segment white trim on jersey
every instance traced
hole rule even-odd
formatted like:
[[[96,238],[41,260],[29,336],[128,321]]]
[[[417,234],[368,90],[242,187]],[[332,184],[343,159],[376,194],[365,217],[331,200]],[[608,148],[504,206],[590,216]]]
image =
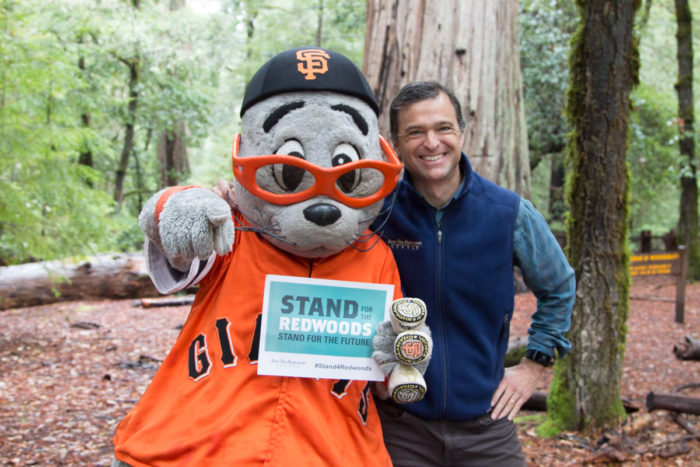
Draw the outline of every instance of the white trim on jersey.
[[[153,283],[157,289],[162,294],[171,294],[195,285],[201,281],[211,269],[214,263],[216,256],[215,251],[210,255],[206,262],[197,258],[192,261],[188,272],[175,275],[176,271],[169,265],[165,255],[157,246],[148,239],[146,239],[144,246],[146,265]]]

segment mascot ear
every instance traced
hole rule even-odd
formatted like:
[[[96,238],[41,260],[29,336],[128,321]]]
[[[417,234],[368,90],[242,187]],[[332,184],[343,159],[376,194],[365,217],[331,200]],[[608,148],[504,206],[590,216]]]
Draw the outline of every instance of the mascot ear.
[[[306,47],[288,50],[277,55],[264,64],[255,74],[247,86],[240,113],[241,117],[250,106],[273,95],[290,92],[311,91],[326,91],[353,96],[365,101],[378,116],[379,107],[372,91],[363,74],[355,64],[346,57],[338,53],[326,49]]]

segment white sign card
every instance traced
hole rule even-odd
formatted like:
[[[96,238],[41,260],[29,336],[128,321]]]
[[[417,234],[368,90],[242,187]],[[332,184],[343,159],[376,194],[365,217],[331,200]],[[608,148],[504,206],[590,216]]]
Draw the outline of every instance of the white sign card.
[[[393,285],[318,279],[289,276],[267,275],[264,292],[260,346],[258,364],[258,374],[269,375],[378,381],[384,380],[384,374],[371,357],[373,351],[372,342],[378,324],[388,319],[388,311],[393,299]]]

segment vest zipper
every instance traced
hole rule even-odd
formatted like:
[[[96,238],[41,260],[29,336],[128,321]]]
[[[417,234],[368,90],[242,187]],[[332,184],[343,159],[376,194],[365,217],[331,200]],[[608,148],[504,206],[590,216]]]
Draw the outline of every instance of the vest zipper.
[[[445,336],[444,324],[442,311],[443,307],[443,280],[442,276],[444,256],[443,252],[442,239],[443,235],[442,231],[442,227],[444,220],[443,216],[437,226],[437,241],[438,245],[436,259],[437,257],[436,272],[436,295],[438,311],[439,323],[441,330],[440,335]],[[447,388],[448,382],[447,360],[448,356],[445,339],[440,339],[441,352],[443,356],[442,361],[443,388],[441,408],[441,418],[445,418],[447,409],[447,402],[448,392]]]
[[[313,267],[314,263],[313,260],[309,260],[309,270],[308,277],[311,278],[313,273]]]

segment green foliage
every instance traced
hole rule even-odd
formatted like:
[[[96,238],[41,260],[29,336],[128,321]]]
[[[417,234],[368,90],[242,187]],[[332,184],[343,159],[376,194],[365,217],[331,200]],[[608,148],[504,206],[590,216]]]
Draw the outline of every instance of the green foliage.
[[[129,0],[90,0],[0,0],[0,264],[58,257],[99,250],[140,248],[141,238],[135,219],[145,200],[160,187],[160,163],[156,157],[160,135],[184,124],[191,172],[182,182],[209,186],[222,178],[231,179],[230,152],[232,139],[239,126],[238,109],[249,77],[263,62],[287,47],[318,45],[340,51],[361,66],[364,44],[365,1],[357,0],[221,0],[219,12],[201,15],[186,7],[169,12],[169,1],[141,0],[137,9]],[[671,2],[653,2],[649,17],[641,33],[642,83],[633,103],[637,113],[631,123],[629,162],[632,175],[631,198],[631,225],[634,231],[644,228],[661,234],[676,224],[678,195],[677,127],[672,124],[675,113],[675,19]],[[549,210],[550,162],[560,160],[568,126],[562,115],[569,75],[566,58],[577,17],[574,3],[561,0],[520,0],[521,57],[533,176],[533,199],[555,228],[562,226],[561,206]],[[119,211],[111,200],[127,122],[134,125],[135,135],[124,184],[124,202]],[[129,63],[138,65],[138,104],[133,122],[128,113]],[[77,163],[88,152],[93,158],[90,168]],[[694,22],[694,41],[700,41],[700,22]],[[690,5],[697,18],[699,5]]]
[[[651,230],[655,234],[663,234],[676,227],[678,219],[678,206],[680,174],[684,169],[678,159],[677,97],[674,88],[677,73],[674,6],[671,2],[652,2],[648,18],[638,32],[641,39],[639,47],[640,59],[639,75],[642,84],[632,97],[633,110],[630,121],[630,142],[628,150],[628,160],[631,173],[630,200],[630,230],[635,233],[641,230]],[[562,224],[559,212],[567,210],[567,206],[552,207],[553,212],[549,212],[550,167],[562,154],[557,152],[569,128],[562,115],[563,100],[566,92],[575,92],[567,84],[568,69],[564,56],[568,53],[569,43],[576,17],[573,3],[554,0],[525,0],[520,2],[521,60],[532,172],[532,200],[544,214],[553,229],[560,229]],[[695,50],[700,50],[700,21],[694,21]],[[700,18],[700,2],[692,8]],[[700,70],[700,60],[695,60],[696,75]],[[700,93],[696,93],[696,102],[700,100]]]
[[[41,2],[3,2],[2,96],[0,143],[3,158],[0,185],[4,195],[0,204],[0,254],[3,262],[13,263],[34,259],[46,259],[103,249],[134,247],[135,217],[143,201],[143,195],[127,199],[130,219],[112,217],[114,208],[109,196],[111,177],[119,155],[126,116],[127,92],[127,62],[138,61],[140,65],[140,103],[136,126],[136,150],[131,166],[136,177],[127,178],[126,192],[144,195],[142,186],[152,180],[151,191],[157,189],[158,163],[154,156],[154,137],[178,121],[187,120],[192,142],[205,135],[208,125],[206,114],[218,76],[211,68],[195,66],[210,49],[187,50],[186,45],[210,30],[186,15],[170,13],[152,2],[143,2],[139,11],[117,0],[98,2],[87,1]],[[79,154],[88,150],[94,155],[93,168],[76,164]]]
[[[563,111],[568,79],[567,57],[569,53],[569,42],[576,23],[576,12],[571,2],[555,0],[526,0],[520,2],[521,62],[523,77],[523,91],[528,133],[530,164],[532,175],[532,200],[549,222],[552,229],[561,231],[564,227],[564,218],[568,209],[563,196],[562,170],[552,170],[563,167],[564,151],[569,126],[564,117]]]
[[[223,13],[214,17],[221,24],[228,23],[236,32],[234,37],[237,45],[226,44],[222,46],[231,53],[221,56],[220,69],[221,86],[215,103],[211,109],[209,136],[200,147],[192,147],[192,158],[198,160],[187,183],[210,186],[220,179],[232,178],[230,156],[233,136],[239,127],[238,113],[245,89],[245,85],[260,66],[274,55],[287,48],[319,45],[343,53],[361,67],[364,41],[365,2],[361,0],[249,0],[222,0]],[[319,16],[322,18],[320,40],[318,45]]]
[[[634,111],[631,115],[630,124],[630,140],[627,157],[631,176],[630,205],[630,227],[631,231],[650,230],[656,235],[661,235],[675,228],[678,218],[680,172],[678,150],[678,131],[675,117],[677,104],[672,96],[658,91],[654,88],[646,85],[640,85],[632,96]]]
[[[160,135],[182,128],[193,170],[190,179],[207,186],[222,178],[231,179],[230,146],[239,125],[237,108],[252,72],[271,56],[287,47],[317,44],[343,52],[360,65],[363,50],[364,2],[333,0],[222,0],[220,13],[198,14],[187,7],[169,11],[169,2],[142,0],[137,4],[120,0],[58,0],[50,3],[33,0],[1,0],[0,5],[0,196],[0,264],[62,257],[112,249],[139,250],[143,237],[135,219],[145,200],[160,187],[160,163],[157,156]],[[134,137],[123,187],[124,203],[118,208],[111,199],[117,169],[123,151],[126,124],[133,125]],[[136,71],[136,114],[129,113],[131,71]]]
[[[58,41],[53,26],[55,17],[44,12],[45,3],[32,0],[18,2],[4,2],[0,8],[2,15],[2,37],[0,44],[2,96],[0,103],[0,237],[0,263],[16,263],[38,258],[53,258],[111,247],[111,239],[101,235],[104,226],[110,224],[111,200],[102,190],[89,188],[100,183],[102,175],[91,169],[74,163],[83,142],[93,137],[92,131],[76,127],[77,117],[70,109],[74,90],[84,87],[70,54]]]
[[[528,126],[528,136],[531,155],[531,168],[535,168],[541,159],[551,153],[563,153],[568,125],[563,115],[565,94],[568,84],[567,58],[570,46],[569,41],[575,27],[577,17],[571,2],[554,0],[526,0],[520,2],[521,58],[521,67],[523,75],[525,107]]]

